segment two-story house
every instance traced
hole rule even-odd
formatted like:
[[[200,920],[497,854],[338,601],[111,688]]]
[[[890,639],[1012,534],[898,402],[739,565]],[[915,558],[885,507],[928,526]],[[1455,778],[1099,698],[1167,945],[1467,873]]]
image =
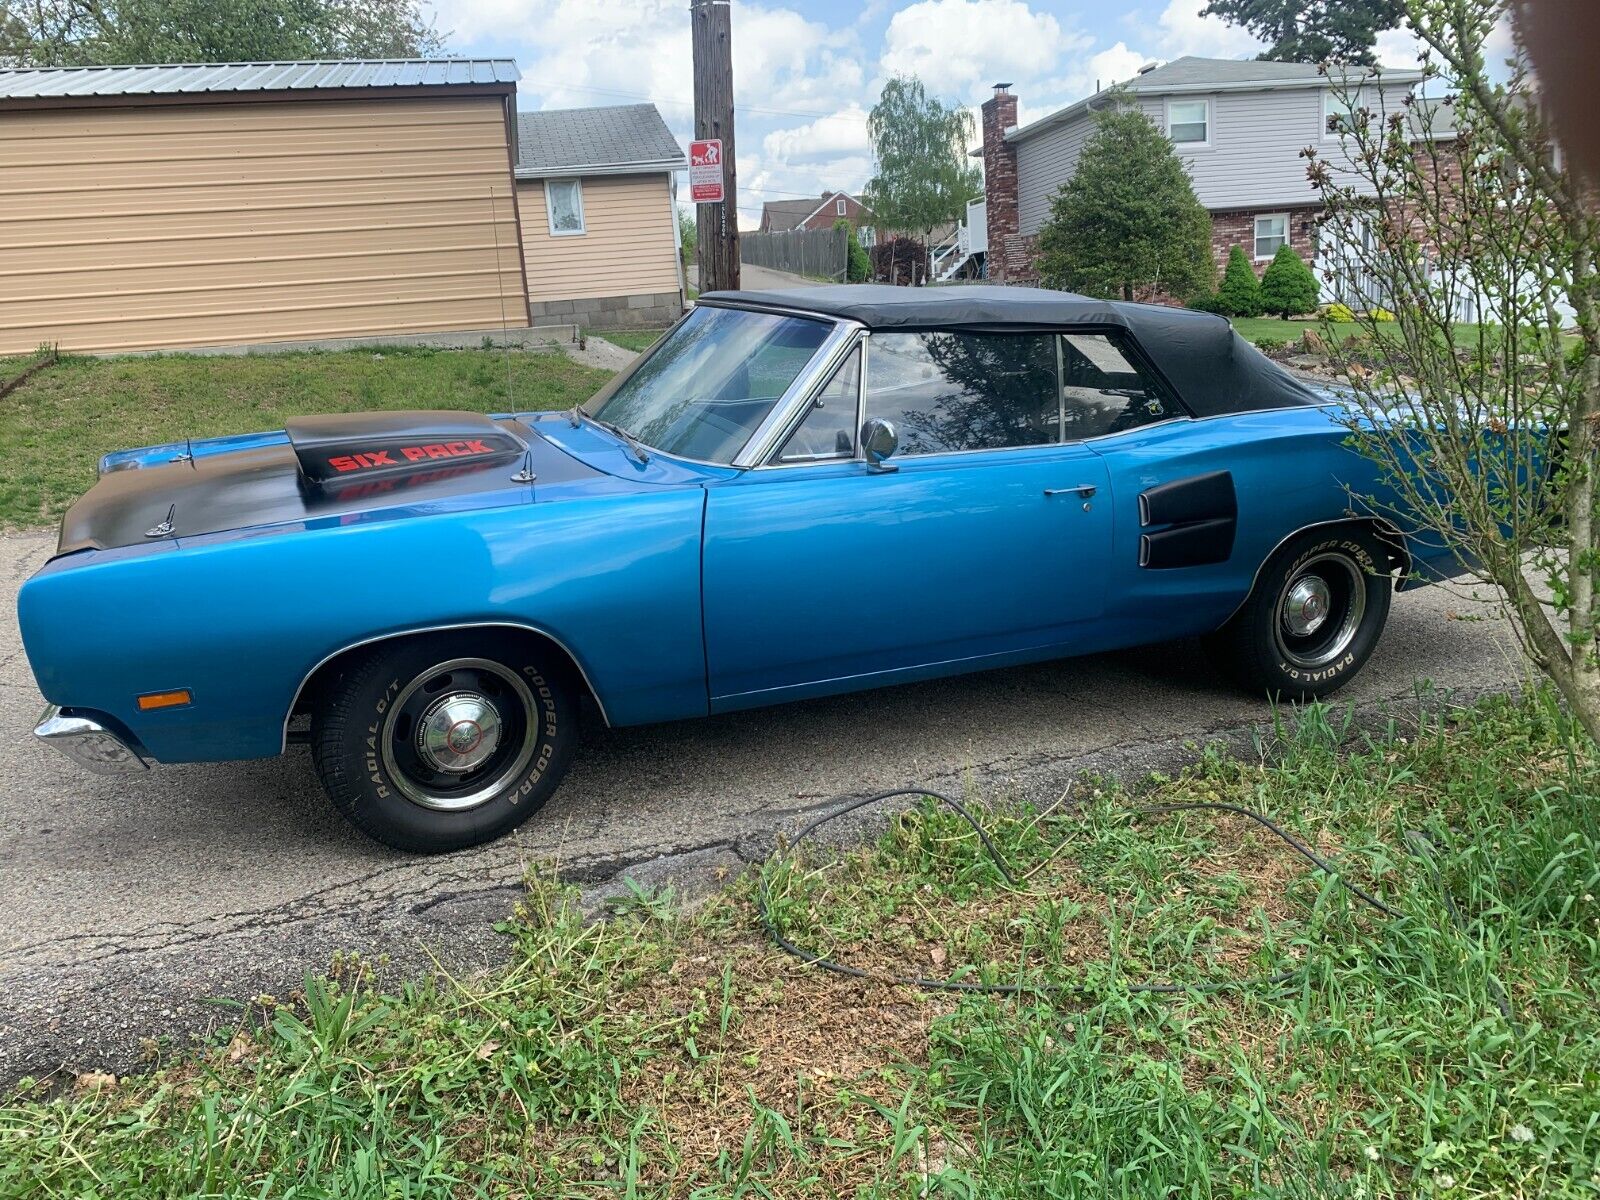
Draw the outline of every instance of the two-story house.
[[[1423,75],[1416,70],[1388,70],[1355,88],[1332,80],[1312,64],[1184,57],[1160,66],[1149,65],[1120,87],[1099,92],[1018,129],[1016,96],[1003,84],[982,107],[988,238],[987,276],[995,281],[1030,282],[1035,279],[1033,244],[1061,187],[1071,178],[1100,108],[1115,103],[1133,104],[1172,140],[1191,177],[1198,200],[1212,215],[1212,247],[1220,270],[1232,246],[1241,245],[1260,270],[1285,243],[1314,266],[1317,255],[1316,220],[1322,202],[1308,181],[1302,150],[1313,145],[1332,164],[1338,164],[1342,142],[1329,120],[1354,106],[1377,112],[1396,112]]]

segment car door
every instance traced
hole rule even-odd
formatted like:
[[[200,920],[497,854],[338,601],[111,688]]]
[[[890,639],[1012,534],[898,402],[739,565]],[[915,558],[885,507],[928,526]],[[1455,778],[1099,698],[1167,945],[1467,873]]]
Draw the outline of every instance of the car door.
[[[1103,612],[1112,532],[1106,464],[1087,444],[1063,443],[1056,339],[1050,334],[876,333],[862,342],[809,404],[806,415],[769,464],[708,489],[703,566],[708,683],[714,712],[1045,656],[1049,648],[1070,645],[1081,628]],[[863,460],[856,444],[863,415],[890,421],[899,436],[899,451],[879,470]]]

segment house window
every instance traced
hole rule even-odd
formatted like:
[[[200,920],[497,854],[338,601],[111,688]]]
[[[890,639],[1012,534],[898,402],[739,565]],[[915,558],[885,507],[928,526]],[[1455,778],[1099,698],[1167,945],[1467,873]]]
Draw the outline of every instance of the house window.
[[[836,215],[841,217],[846,215],[846,200],[842,197],[836,198]]]
[[[1267,214],[1255,217],[1254,234],[1254,256],[1256,260],[1271,259],[1279,249],[1288,244],[1289,236],[1288,214]]]
[[[857,231],[858,243],[865,249],[870,249],[876,244],[874,227],[869,225],[864,225],[859,227]]]
[[[1338,137],[1353,131],[1355,116],[1362,106],[1359,95],[1355,93],[1340,94],[1340,89],[1329,88],[1323,92],[1323,136],[1328,137]]]
[[[586,232],[584,216],[581,180],[547,180],[544,185],[549,231],[552,236],[570,236],[581,235]]]
[[[1167,135],[1178,145],[1201,146],[1209,144],[1209,101],[1205,99],[1193,100],[1171,100],[1167,106]]]

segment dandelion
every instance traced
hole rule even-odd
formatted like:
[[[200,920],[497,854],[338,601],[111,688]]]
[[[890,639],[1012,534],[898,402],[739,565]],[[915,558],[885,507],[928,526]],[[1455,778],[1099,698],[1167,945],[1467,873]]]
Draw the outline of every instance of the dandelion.
[[[1520,1123],[1515,1125],[1510,1129],[1509,1134],[1513,1141],[1524,1144],[1532,1142],[1534,1138],[1533,1130]]]
[[[1365,1147],[1364,1153],[1367,1159],[1374,1162],[1378,1161],[1380,1157],[1380,1152],[1375,1146],[1369,1145]]]

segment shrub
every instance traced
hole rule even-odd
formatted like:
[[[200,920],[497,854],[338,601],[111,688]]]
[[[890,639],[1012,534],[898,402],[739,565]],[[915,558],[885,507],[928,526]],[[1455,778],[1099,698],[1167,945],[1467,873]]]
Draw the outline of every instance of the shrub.
[[[925,247],[915,239],[898,235],[874,246],[870,252],[872,279],[899,285],[910,285],[925,282],[928,276],[927,252]]]
[[[1191,298],[1186,306],[1192,310],[1216,314],[1222,314],[1222,303],[1220,297],[1215,292],[1203,292]]]
[[[1294,249],[1285,244],[1276,253],[1260,281],[1261,306],[1264,312],[1277,315],[1283,318],[1313,312],[1317,306],[1318,286],[1314,275]]]
[[[1289,344],[1288,339],[1267,336],[1254,339],[1254,343],[1257,349],[1264,353],[1270,354],[1285,350]]]
[[[1323,317],[1332,322],[1353,322],[1355,318],[1353,310],[1343,303],[1336,303],[1326,306],[1322,313]]]
[[[1396,318],[1393,312],[1382,307],[1375,307],[1370,309],[1368,314],[1371,319],[1379,323],[1387,323],[1394,322]]]
[[[846,278],[847,282],[865,282],[871,273],[871,260],[860,243],[855,229],[848,219],[840,217],[834,223],[834,229],[843,228],[847,231],[847,249]]]
[[[1262,312],[1260,285],[1252,267],[1241,246],[1234,246],[1230,252],[1223,280],[1218,292],[1221,311],[1229,317],[1258,317]]]

